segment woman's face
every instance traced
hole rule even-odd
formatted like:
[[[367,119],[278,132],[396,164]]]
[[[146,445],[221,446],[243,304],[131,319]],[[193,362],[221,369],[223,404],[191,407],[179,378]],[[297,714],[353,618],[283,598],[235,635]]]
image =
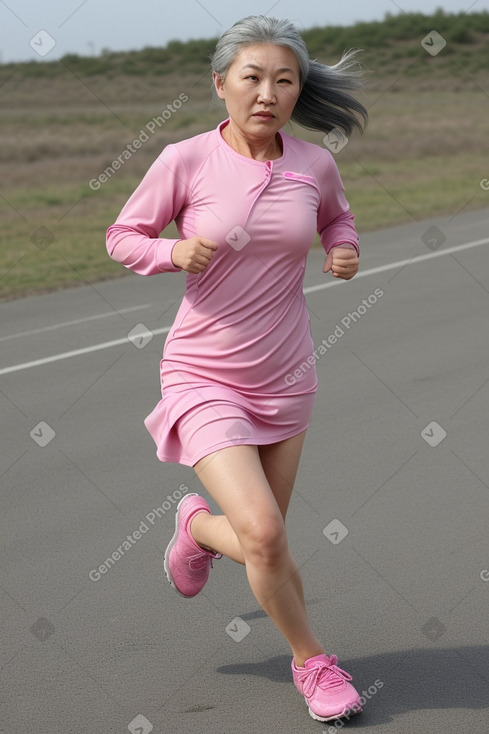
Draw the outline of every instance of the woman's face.
[[[225,101],[229,117],[246,137],[267,139],[273,137],[289,120],[301,91],[300,82],[300,66],[296,55],[290,48],[267,43],[243,46],[228,70],[224,81],[214,72],[214,82],[218,96]]]

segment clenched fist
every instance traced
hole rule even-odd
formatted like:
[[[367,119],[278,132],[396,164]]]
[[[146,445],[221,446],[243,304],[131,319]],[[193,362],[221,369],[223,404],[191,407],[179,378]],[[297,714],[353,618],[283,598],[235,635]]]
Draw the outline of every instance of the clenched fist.
[[[174,246],[172,252],[172,261],[175,266],[180,268],[189,273],[196,274],[203,272],[209,264],[218,246],[215,242],[205,238],[195,236],[191,238],[177,242]]]
[[[326,258],[323,270],[324,273],[331,272],[334,277],[348,280],[354,277],[358,270],[359,264],[359,259],[356,250],[351,246],[347,245],[343,247],[340,245],[331,249]]]

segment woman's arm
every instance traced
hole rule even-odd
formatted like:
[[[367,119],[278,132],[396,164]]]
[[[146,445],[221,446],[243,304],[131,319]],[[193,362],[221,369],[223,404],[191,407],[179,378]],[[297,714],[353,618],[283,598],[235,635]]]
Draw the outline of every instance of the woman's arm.
[[[349,280],[357,273],[359,261],[358,235],[354,225],[354,216],[350,211],[348,202],[345,197],[343,184],[335,162],[331,154],[327,153],[328,159],[320,186],[321,200],[318,212],[318,230],[322,244],[326,253],[326,258],[323,270],[326,274],[330,270],[334,277]]]
[[[138,187],[126,203],[115,223],[108,228],[106,245],[109,255],[129,269],[139,274],[148,275],[164,272],[175,272],[181,270],[172,262],[172,251],[179,238],[173,239],[159,238],[160,234],[170,222],[176,218],[185,204],[188,190],[187,175],[184,162],[174,145],[168,145],[152,165]]]
[[[330,153],[325,150],[326,164],[324,172],[319,184],[321,199],[318,211],[318,217],[317,230],[320,236],[322,246],[327,254],[335,247],[346,244],[351,245],[359,255],[358,236],[354,223],[354,216],[350,210],[349,205],[344,193],[344,186],[334,159]]]

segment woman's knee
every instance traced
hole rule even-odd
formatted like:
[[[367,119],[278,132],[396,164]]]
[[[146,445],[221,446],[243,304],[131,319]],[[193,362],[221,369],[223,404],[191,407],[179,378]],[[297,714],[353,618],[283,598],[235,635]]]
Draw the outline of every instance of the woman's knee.
[[[284,522],[281,515],[275,515],[271,516],[262,516],[254,518],[241,528],[238,537],[246,560],[253,563],[272,566],[279,563],[288,549],[286,532]]]

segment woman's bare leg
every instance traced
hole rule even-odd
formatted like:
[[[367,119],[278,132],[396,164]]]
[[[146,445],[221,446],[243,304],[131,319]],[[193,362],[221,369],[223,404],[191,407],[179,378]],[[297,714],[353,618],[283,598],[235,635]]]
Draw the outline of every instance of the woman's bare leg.
[[[278,443],[257,447],[265,475],[274,495],[282,515],[285,520],[298,469],[304,441],[306,434],[306,430],[290,439]]]
[[[272,447],[262,447],[261,452],[255,446],[233,446],[214,453],[199,461],[194,468],[202,483],[224,512],[225,517],[199,513],[191,524],[191,532],[197,543],[245,563],[250,586],[257,600],[289,642],[297,664],[302,666],[305,659],[325,651],[311,630],[306,612],[299,571],[289,551],[285,529],[284,516],[289,502],[304,436],[302,434]]]
[[[294,485],[306,432],[299,435],[275,444],[267,445],[258,447],[259,456],[266,477],[274,495],[284,520],[286,515]],[[244,557],[240,544],[234,531],[225,515],[207,515],[203,513],[196,516],[191,525],[192,534],[197,543],[201,546],[212,550],[217,550],[211,544],[219,541],[222,554],[239,563],[244,564]]]
[[[232,560],[244,565],[245,560],[242,548],[234,530],[231,526],[228,519],[225,515],[217,515],[201,512],[195,516],[190,525],[190,530],[193,538],[201,547],[211,551],[221,553]]]

